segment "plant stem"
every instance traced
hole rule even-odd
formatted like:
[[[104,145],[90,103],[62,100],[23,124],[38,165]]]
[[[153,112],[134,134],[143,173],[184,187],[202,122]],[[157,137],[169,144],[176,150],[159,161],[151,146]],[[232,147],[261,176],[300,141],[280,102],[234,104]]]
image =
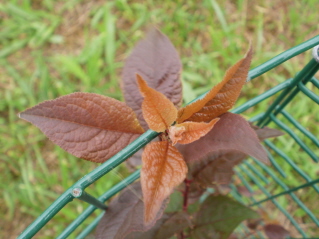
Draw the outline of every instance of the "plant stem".
[[[190,185],[190,184],[192,180],[190,180],[186,178],[184,181],[185,185],[185,189],[183,195],[184,200],[183,201],[183,211],[185,212],[187,211],[188,203],[188,196]]]

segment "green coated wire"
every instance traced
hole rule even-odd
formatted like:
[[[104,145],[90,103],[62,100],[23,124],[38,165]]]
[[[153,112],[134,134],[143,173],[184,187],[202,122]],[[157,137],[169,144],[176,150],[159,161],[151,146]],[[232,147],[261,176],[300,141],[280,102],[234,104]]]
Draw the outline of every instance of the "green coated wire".
[[[271,199],[271,200],[274,204],[289,220],[295,227],[304,238],[307,238],[307,235],[302,229],[292,216],[274,199]],[[267,197],[270,197],[271,195],[259,182],[254,175],[252,175],[250,171],[243,169],[242,165],[238,165],[238,168],[246,175],[251,179],[253,180],[256,185],[260,188]],[[240,176],[241,175],[241,179],[243,179],[243,177],[242,175],[236,171],[238,176]]]
[[[310,82],[314,84],[313,85],[317,87],[319,90],[319,80],[314,77],[309,81],[312,81]]]
[[[319,178],[317,179],[312,181],[298,186],[282,192],[263,199],[259,201],[254,202],[251,206],[260,205],[262,203],[278,197],[284,195],[288,194],[292,192],[297,191],[300,189],[312,186],[319,183]]]
[[[290,192],[288,192],[290,190],[287,185],[282,182],[269,168],[257,160],[255,160],[259,167],[260,167],[267,172],[268,175],[279,185],[291,196],[293,200],[297,203],[299,207],[303,209],[309,217],[313,220],[315,224],[319,227],[319,221],[316,217],[300,200],[294,193]]]
[[[318,96],[306,87],[304,84],[300,83],[299,82],[298,87],[305,95],[306,95],[311,99],[318,104],[319,104],[319,96]]]
[[[282,129],[289,134],[302,149],[316,162],[318,162],[319,161],[318,157],[296,134],[290,128],[277,118],[271,113],[270,115],[270,119],[274,122]]]
[[[83,190],[90,185],[121,163],[149,142],[159,134],[149,130],[117,154],[85,176],[68,189],[31,224],[18,238],[30,238],[38,232],[52,217],[68,203],[73,200],[72,191],[73,187],[78,187]],[[275,57],[263,64],[253,69],[249,73],[249,77],[248,81],[270,70],[291,58],[313,47],[319,43],[319,35],[301,44],[286,51]],[[267,117],[267,114],[262,115]],[[196,100],[200,98],[199,96]]]
[[[304,178],[306,182],[310,183],[313,179],[312,179],[296,165],[285,153],[278,148],[272,143],[268,140],[265,140],[264,143],[276,153],[288,163],[300,176]],[[318,186],[314,184],[313,187],[315,191],[319,194],[319,188]]]
[[[289,114],[286,110],[282,110],[281,113],[286,119],[300,131],[307,137],[318,147],[319,147],[319,140],[310,132],[305,128]]]
[[[117,193],[118,191],[123,189],[132,183],[139,178],[140,174],[140,170],[137,170],[129,176],[114,186],[109,190],[102,195],[98,199],[100,202],[105,203],[105,201],[109,199]],[[89,205],[81,214],[56,238],[58,239],[67,238],[79,225],[97,209],[98,208],[93,205]]]

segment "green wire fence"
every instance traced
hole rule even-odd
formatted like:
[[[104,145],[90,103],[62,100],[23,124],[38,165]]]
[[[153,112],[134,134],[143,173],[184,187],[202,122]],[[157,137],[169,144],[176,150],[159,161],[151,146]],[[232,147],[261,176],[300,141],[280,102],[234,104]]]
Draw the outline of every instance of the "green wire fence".
[[[297,94],[302,94],[317,105],[319,101],[319,97],[305,85],[310,82],[315,88],[319,90],[319,82],[314,76],[319,69],[319,35],[307,41],[282,53],[261,65],[253,69],[249,73],[248,81],[253,79],[263,74],[295,56],[303,52],[313,48],[313,57],[305,67],[293,78],[287,80],[273,88],[254,98],[253,98],[231,112],[239,114],[268,99],[270,105],[265,111],[252,118],[251,122],[257,122],[258,126],[263,127],[271,123],[274,124],[288,135],[293,138],[297,146],[307,154],[314,162],[318,162],[319,158],[304,139],[306,138],[314,147],[319,148],[319,139],[303,126],[289,113],[284,109],[287,105],[292,103]],[[319,193],[319,178],[312,178],[298,166],[295,160],[288,156],[287,153],[277,147],[269,140],[264,140],[272,166],[268,167],[253,158],[245,161],[235,169],[236,175],[244,186],[251,192],[258,191],[262,193],[254,194],[250,197],[242,197],[235,185],[231,185],[233,197],[247,205],[261,208],[270,202],[282,212],[303,238],[308,238],[307,230],[282,206],[279,200],[283,197],[289,196],[289,200],[294,202],[299,209],[303,210],[303,215],[319,229],[319,219],[302,201],[295,192],[309,188],[313,189],[315,193]],[[67,190],[42,213],[18,238],[31,238],[55,216],[61,209],[75,198],[82,200],[90,204],[57,238],[66,238],[73,232],[97,209],[103,210],[108,207],[103,203],[140,177],[139,169],[106,192],[97,199],[84,191],[86,188],[123,162],[156,137],[159,133],[149,130],[117,154],[82,178]],[[276,160],[283,160],[297,176],[301,177],[300,185],[288,186],[284,179],[287,173],[277,164]],[[92,221],[76,238],[85,238],[96,226],[103,215],[104,211]],[[301,133],[302,137],[296,134],[297,130]],[[243,232],[248,228],[242,228]]]

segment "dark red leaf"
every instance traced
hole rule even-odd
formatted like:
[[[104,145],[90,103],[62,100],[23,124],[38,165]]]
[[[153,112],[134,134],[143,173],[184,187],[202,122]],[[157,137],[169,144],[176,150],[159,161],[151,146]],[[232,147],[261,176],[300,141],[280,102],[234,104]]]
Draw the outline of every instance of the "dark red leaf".
[[[178,54],[169,39],[157,29],[153,29],[147,34],[146,38],[138,43],[131,54],[126,60],[122,75],[122,85],[125,101],[136,113],[139,120],[144,129],[149,129],[143,118],[141,107],[143,98],[139,91],[136,81],[136,73],[142,76],[150,87],[162,93],[170,100],[171,100],[176,107],[180,106],[182,98],[182,90],[180,78],[181,70],[182,66]]]
[[[266,224],[264,227],[264,231],[268,238],[271,239],[283,239],[289,236],[289,232],[283,227],[281,225],[275,224]]]
[[[142,193],[140,181],[129,186],[115,199],[111,202],[103,217],[99,223],[97,227],[96,234],[96,239],[103,239],[107,238],[118,239],[125,238],[126,235],[134,231],[146,231],[152,227],[155,224],[156,220],[160,218],[162,214],[166,204],[166,202],[164,202],[152,223],[146,226],[144,224],[144,204],[142,200]]]
[[[143,130],[140,125],[133,110],[121,102],[111,98],[96,94],[79,92],[60,97],[54,100],[46,101],[35,106],[20,113],[20,117],[30,122],[39,128],[52,141],[70,153],[78,157],[95,162],[104,162],[118,152],[143,133]]]
[[[203,203],[197,215],[196,216],[194,224],[195,224],[194,229],[192,233],[193,238],[199,239],[210,238],[227,239],[231,234],[234,230],[241,222],[250,218],[259,218],[259,216],[256,212],[234,200],[228,197],[220,195],[218,196],[214,196],[210,195]]]
[[[256,158],[265,163],[269,163],[266,151],[264,149],[261,145],[257,136],[253,129],[252,129],[244,118],[238,115],[231,113],[226,113],[221,116],[219,121],[215,125],[211,131],[206,135],[198,140],[190,144],[186,145],[177,145],[177,147],[183,155],[186,162],[190,162],[194,161],[199,160],[214,151],[227,150],[237,151],[251,156]]]

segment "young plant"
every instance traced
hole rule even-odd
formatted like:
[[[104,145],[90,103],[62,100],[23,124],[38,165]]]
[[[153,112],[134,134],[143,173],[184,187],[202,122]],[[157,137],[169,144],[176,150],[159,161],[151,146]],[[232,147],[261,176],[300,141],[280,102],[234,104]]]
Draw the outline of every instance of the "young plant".
[[[220,238],[227,238],[241,221],[250,218],[259,218],[257,213],[225,196],[219,195],[211,195],[195,210],[190,210],[190,205],[198,201],[207,187],[214,187],[218,184],[226,184],[230,182],[234,166],[241,162],[248,154],[268,164],[268,158],[255,131],[243,117],[228,112],[234,105],[247,78],[252,56],[251,47],[244,58],[239,61],[226,72],[224,79],[199,100],[181,108],[182,90],[180,78],[181,65],[177,52],[167,37],[154,28],[149,33],[146,38],[137,45],[126,62],[123,72],[122,86],[126,104],[105,96],[89,93],[75,93],[41,103],[20,113],[20,117],[36,125],[52,141],[70,153],[78,157],[95,162],[102,163],[118,152],[148,129],[160,132],[159,141],[151,142],[146,146],[142,155],[141,185],[132,184],[136,195],[132,197],[131,190],[125,190],[118,199],[112,202],[98,228],[98,238],[120,238],[166,238],[180,231],[181,238],[185,238],[184,230],[195,238],[201,238],[205,235],[216,235]],[[168,197],[184,180],[185,185],[181,201],[177,202],[184,206],[167,212],[162,216]],[[277,134],[270,131],[263,133],[271,137]],[[172,227],[176,221],[181,221],[180,227]],[[226,223],[226,228],[219,226],[220,222]],[[226,207],[230,209],[226,212],[219,211]],[[151,231],[138,233],[132,231],[148,231],[151,227]],[[143,204],[138,196],[143,195]],[[162,227],[171,229],[165,231]],[[228,220],[231,216],[235,220]],[[152,236],[146,237],[147,233]]]

